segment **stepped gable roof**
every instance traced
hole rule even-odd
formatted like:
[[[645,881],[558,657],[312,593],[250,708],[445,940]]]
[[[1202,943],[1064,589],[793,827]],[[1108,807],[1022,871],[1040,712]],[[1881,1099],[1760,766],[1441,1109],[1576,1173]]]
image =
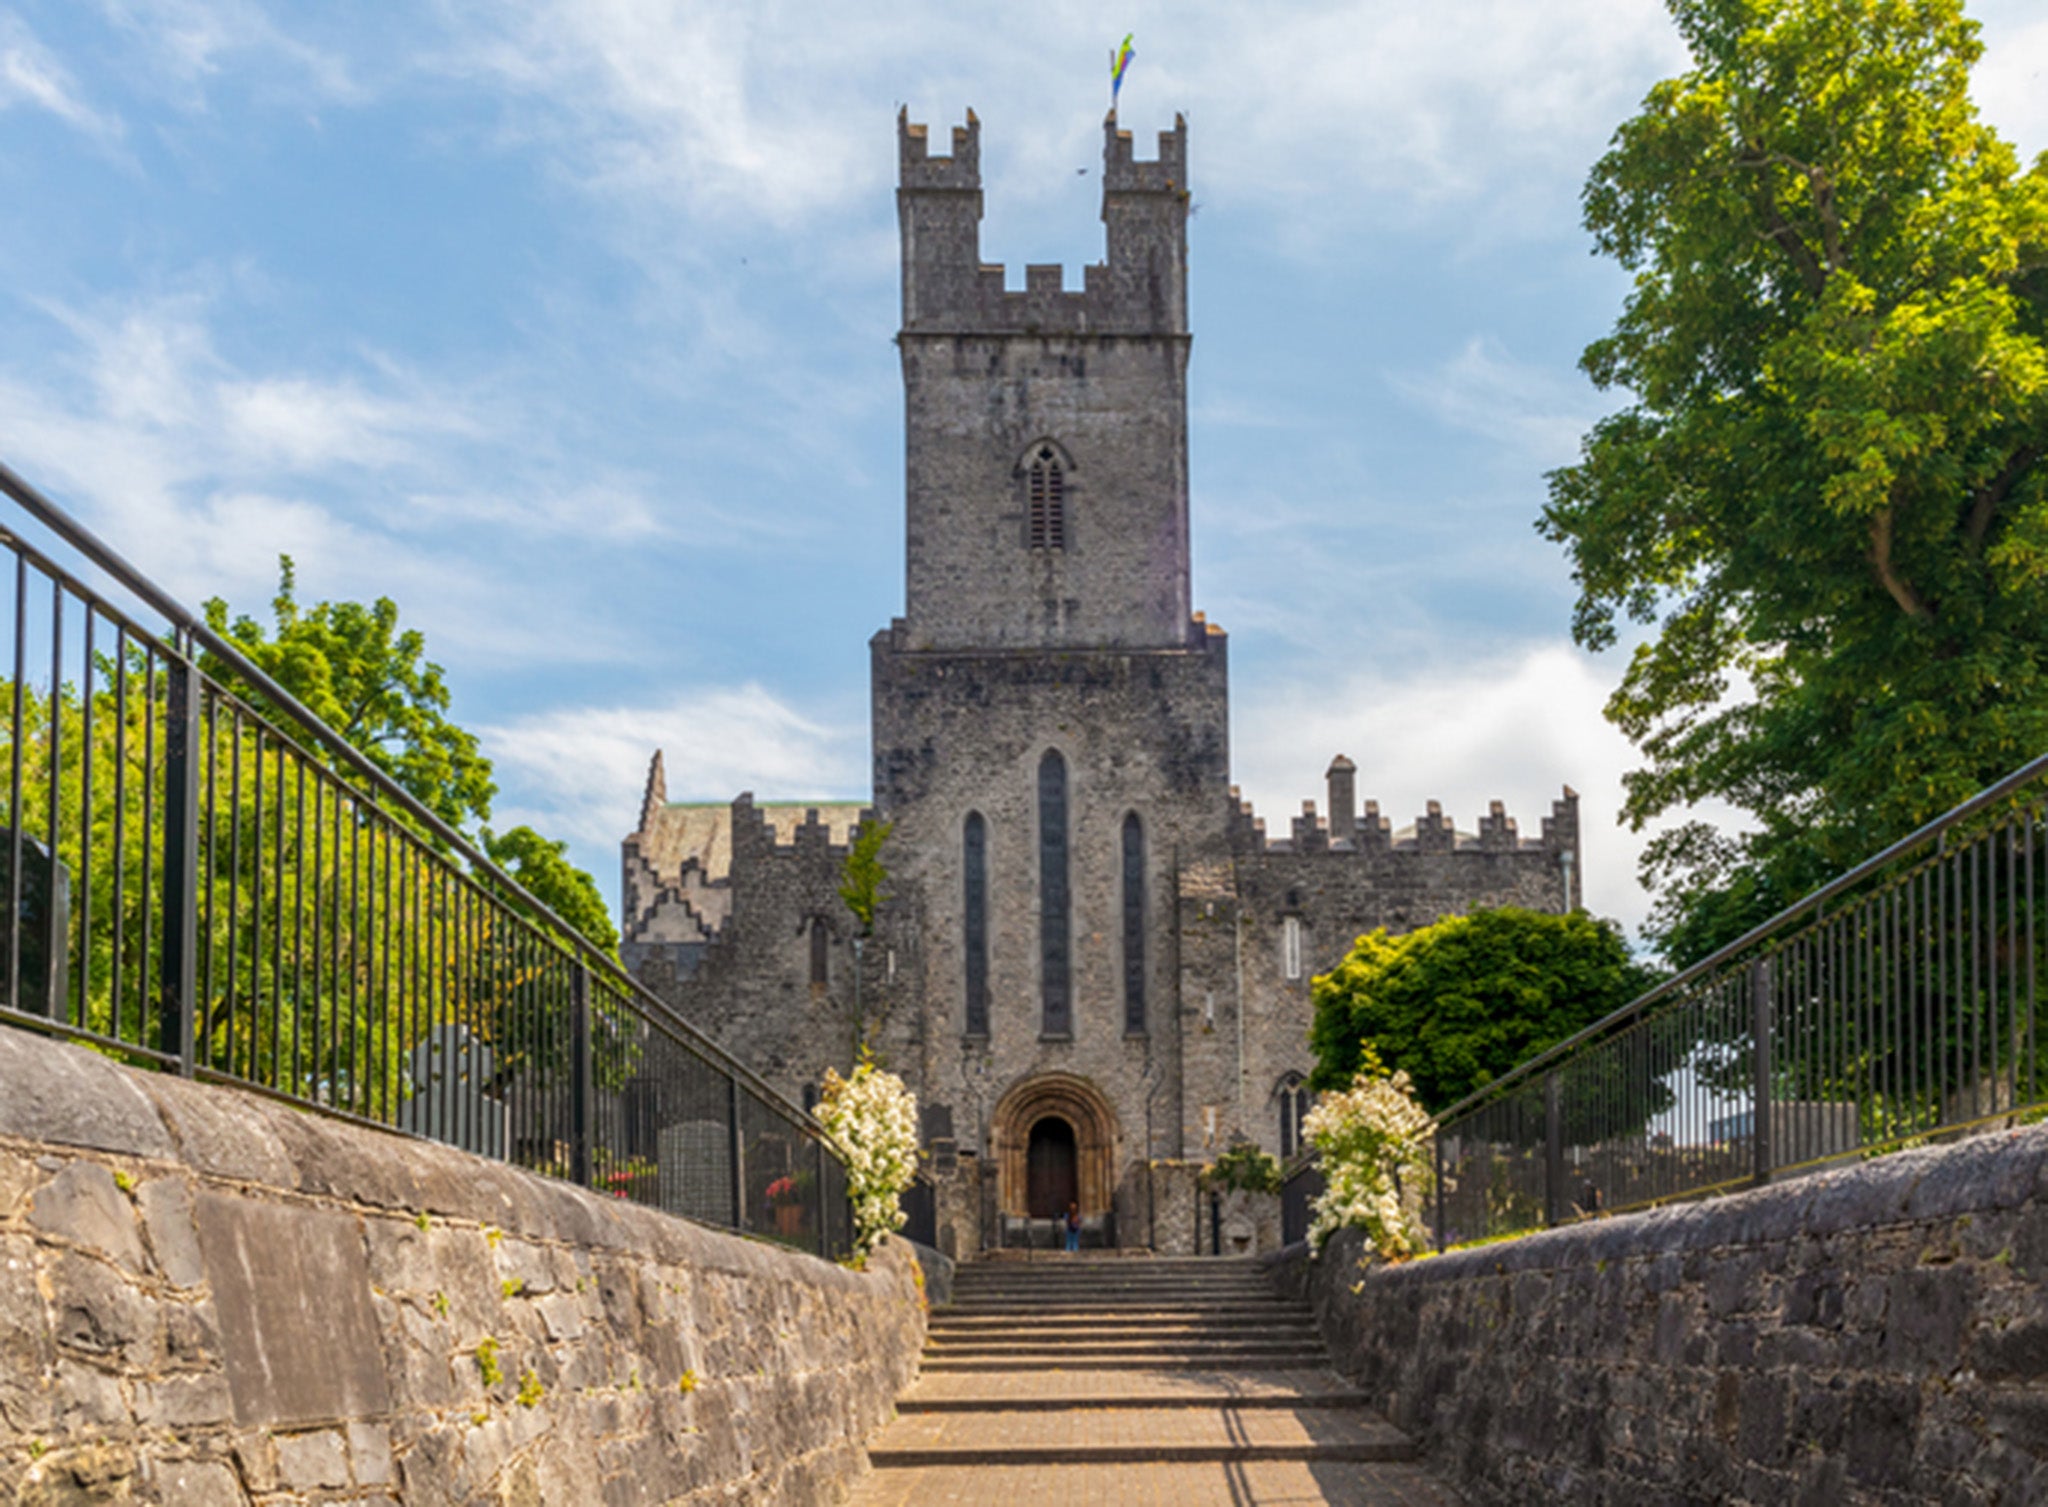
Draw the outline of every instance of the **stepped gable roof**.
[[[640,835],[642,854],[662,876],[675,876],[692,857],[697,859],[707,880],[723,879],[730,874],[732,849],[732,809],[730,803],[669,803],[658,808]],[[807,801],[756,803],[752,810],[773,828],[778,845],[789,845],[813,809],[835,845],[846,845],[864,809],[863,802]]]

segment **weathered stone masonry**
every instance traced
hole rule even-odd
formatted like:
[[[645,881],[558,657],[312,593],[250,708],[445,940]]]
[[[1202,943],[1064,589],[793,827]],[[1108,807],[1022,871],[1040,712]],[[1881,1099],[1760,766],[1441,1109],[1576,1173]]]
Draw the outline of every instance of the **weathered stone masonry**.
[[[905,453],[905,610],[871,641],[873,811],[736,800],[729,811],[668,804],[659,753],[623,861],[625,959],[647,984],[793,1098],[852,1057],[854,958],[836,872],[857,821],[889,821],[890,892],[859,979],[864,1013],[889,1010],[876,1045],[919,1095],[938,1193],[938,1248],[962,1256],[1015,1237],[1071,1200],[1119,1244],[1194,1250],[1191,1172],[1239,1136],[1279,1153],[1294,1150],[1309,1058],[1310,982],[1375,926],[1404,931],[1486,904],[1567,910],[1580,896],[1577,801],[1568,791],[1528,839],[1498,806],[1463,833],[1434,804],[1408,829],[1357,803],[1356,770],[1341,755],[1329,768],[1329,800],[1271,838],[1230,784],[1228,637],[1192,608],[1188,464],[1187,127],[1178,119],[1147,162],[1113,115],[1103,124],[1104,258],[1070,289],[1059,266],[1030,266],[1018,292],[981,255],[980,123],[970,114],[942,156],[926,126],[898,119]],[[1040,781],[1051,762],[1058,798],[1049,819]]]
[[[248,1503],[829,1503],[866,1467],[862,1446],[914,1372],[925,1326],[908,1248],[890,1242],[863,1273],[711,1230],[440,1146],[334,1122],[228,1089],[132,1071],[87,1050],[0,1028],[0,1501],[27,1504],[131,1502],[203,1507]]]
[[[1577,1226],[1361,1273],[1357,1233],[1341,1234],[1313,1266],[1296,1256],[1281,1264],[1286,1279],[1310,1286],[1337,1364],[1360,1380],[1473,1504],[1680,1504],[2021,1504],[2048,1500],[2048,1129],[2035,1128],[1897,1155],[1731,1197]]]

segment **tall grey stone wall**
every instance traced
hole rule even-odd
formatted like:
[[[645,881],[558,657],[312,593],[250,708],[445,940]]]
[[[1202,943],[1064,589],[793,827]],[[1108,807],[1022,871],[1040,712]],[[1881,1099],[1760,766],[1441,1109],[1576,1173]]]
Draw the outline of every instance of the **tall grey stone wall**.
[[[1176,864],[1206,850],[1220,853],[1228,761],[1227,640],[1210,633],[1175,651],[1071,653],[1056,656],[939,654],[906,650],[895,630],[872,642],[876,803],[895,825],[888,850],[902,968],[894,991],[917,1038],[901,1040],[892,1063],[909,1071],[924,1103],[948,1108],[960,1145],[989,1154],[990,1119],[1005,1092],[1036,1074],[1072,1071],[1099,1087],[1120,1118],[1120,1168],[1153,1156],[1179,1156],[1178,1056],[1181,1028],[1175,904]],[[1042,962],[1037,769],[1048,748],[1060,751],[1068,769],[1072,1025],[1065,1035],[1042,1034]],[[979,1038],[966,1036],[962,833],[969,812],[982,815],[987,831],[989,1031]],[[1145,1029],[1127,1031],[1121,841],[1125,819],[1135,812],[1145,831]]]
[[[866,1468],[862,1445],[913,1373],[925,1325],[915,1266],[901,1242],[886,1245],[864,1273],[720,1233],[442,1147],[326,1120],[232,1090],[131,1071],[84,1050],[0,1027],[0,1501],[26,1504],[151,1503],[214,1507],[253,1502],[830,1503]]]
[[[2048,1497],[2048,1132],[2034,1128],[1891,1157],[1720,1200],[1606,1220],[1362,1273],[1356,1233],[1341,1234],[1313,1265],[1296,1255],[1281,1270],[1310,1290],[1337,1362],[1372,1392],[1473,1503],[1898,1504],[2030,1503]]]

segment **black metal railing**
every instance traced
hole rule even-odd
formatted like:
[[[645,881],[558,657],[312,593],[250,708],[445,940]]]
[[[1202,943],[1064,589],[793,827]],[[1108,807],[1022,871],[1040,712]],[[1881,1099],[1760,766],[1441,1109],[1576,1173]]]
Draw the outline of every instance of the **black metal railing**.
[[[1319,1163],[1313,1153],[1304,1153],[1284,1170],[1281,1187],[1282,1245],[1291,1245],[1306,1240],[1314,1218],[1314,1203],[1326,1190],[1327,1184]]]
[[[0,596],[0,725],[8,802],[0,825],[0,889],[14,919],[0,966],[0,1022],[81,1040],[127,1060],[271,1094],[329,1114],[432,1138],[672,1212],[838,1257],[852,1246],[845,1166],[818,1124],[701,1035],[225,641],[3,464],[0,488],[19,510],[0,530],[13,564]],[[47,553],[16,531],[32,527],[55,537]]]
[[[2048,865],[2048,758],[2036,760],[1610,1016],[1449,1109],[1437,1119],[1434,1235],[1438,1247],[1719,1192],[1941,1136],[2048,1114],[2048,1044],[2037,1031]]]
[[[920,1169],[901,1196],[900,1203],[905,1215],[905,1223],[900,1233],[908,1240],[936,1249],[939,1243],[937,1223],[937,1187],[928,1174]]]

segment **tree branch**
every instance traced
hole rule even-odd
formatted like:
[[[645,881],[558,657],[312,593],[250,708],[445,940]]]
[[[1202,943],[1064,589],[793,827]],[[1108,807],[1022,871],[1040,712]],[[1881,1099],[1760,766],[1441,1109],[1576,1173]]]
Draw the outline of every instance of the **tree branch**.
[[[1828,274],[1798,231],[1784,215],[1777,202],[1775,191],[1766,171],[1759,180],[1758,207],[1768,227],[1763,238],[1777,243],[1793,262],[1808,292],[1817,298],[1823,293]],[[1761,169],[1777,165],[1804,167],[1778,154],[1768,153],[1754,147],[1747,147],[1736,159],[1738,166]]]
[[[1892,551],[1895,504],[1888,504],[1871,519],[1871,538],[1870,559],[1880,581],[1897,605],[1911,618],[1925,620],[1932,615],[1909,583],[1895,571],[1892,561]]]
[[[1995,514],[2022,478],[2043,455],[2042,447],[2037,446],[2023,446],[2014,453],[2000,473],[1976,493],[1966,528],[1966,536],[1973,547],[1981,548]]]
[[[1824,248],[1829,268],[1838,271],[1847,269],[1847,258],[1834,186],[1825,171],[1817,167],[1807,167],[1806,174],[1814,199],[1815,209],[1820,218]]]

